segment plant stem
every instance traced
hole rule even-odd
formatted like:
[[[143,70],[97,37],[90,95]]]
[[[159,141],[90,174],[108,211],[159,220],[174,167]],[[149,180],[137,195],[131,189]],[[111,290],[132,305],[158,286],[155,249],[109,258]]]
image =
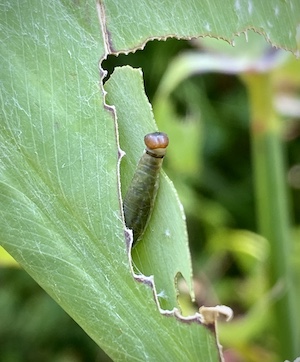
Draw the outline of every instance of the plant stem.
[[[270,287],[279,284],[282,288],[282,294],[274,305],[274,313],[276,336],[280,345],[279,349],[280,359],[294,360],[299,352],[299,346],[297,342],[297,313],[294,295],[294,287],[292,283],[292,272],[290,266],[291,249],[292,245],[291,241],[287,191],[285,183],[285,172],[283,150],[280,133],[280,121],[273,108],[273,93],[270,74],[253,72],[245,75],[244,80],[248,89],[251,113],[251,125],[252,153],[254,172],[258,227],[261,234],[269,240],[270,246],[269,275]]]

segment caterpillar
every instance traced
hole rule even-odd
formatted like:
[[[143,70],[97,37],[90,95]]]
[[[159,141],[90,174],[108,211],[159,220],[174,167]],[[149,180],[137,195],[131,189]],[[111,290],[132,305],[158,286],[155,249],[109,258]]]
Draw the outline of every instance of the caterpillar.
[[[126,226],[133,231],[133,247],[141,239],[149,221],[155,201],[159,184],[159,174],[169,141],[167,134],[160,132],[145,134],[144,141],[146,148],[139,162],[123,202],[123,207]]]

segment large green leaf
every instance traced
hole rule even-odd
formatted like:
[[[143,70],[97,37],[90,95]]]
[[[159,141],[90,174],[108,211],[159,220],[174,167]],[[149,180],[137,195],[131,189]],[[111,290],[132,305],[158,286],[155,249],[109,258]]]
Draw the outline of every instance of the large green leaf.
[[[169,318],[160,314],[150,287],[136,281],[131,273],[124,235],[124,227],[121,209],[118,171],[119,151],[116,125],[113,112],[104,106],[102,92],[98,85],[99,79],[97,60],[104,52],[94,7],[86,4],[74,9],[57,2],[44,3],[43,8],[39,2],[29,1],[6,6],[2,18],[5,40],[2,44],[1,129],[1,181],[0,188],[1,210],[0,242],[23,267],[87,332],[114,360],[158,360],[182,358],[216,361],[218,357],[216,342],[213,334],[200,324],[199,315],[184,323],[174,316],[174,312],[168,312]],[[170,195],[170,186],[164,178],[162,195]],[[124,148],[128,149],[129,140],[124,139]],[[128,98],[132,95],[127,84]],[[145,279],[146,284],[151,284],[151,279]],[[138,133],[134,138],[140,139]]]
[[[132,276],[125,241],[120,189],[127,185],[142,149],[142,135],[154,126],[148,109],[144,109],[139,124],[130,125],[130,111],[139,111],[132,108],[136,89],[131,88],[138,79],[131,70],[125,84],[117,83],[122,95],[127,95],[117,107],[116,112],[104,105],[104,94],[99,83],[100,78],[98,64],[109,52],[127,51],[142,45],[146,39],[174,34],[180,36],[212,35],[230,38],[234,33],[253,26],[263,29],[273,42],[281,46],[295,50],[295,27],[299,6],[296,2],[273,1],[272,6],[256,1],[245,4],[220,1],[205,3],[181,2],[175,7],[173,1],[164,2],[128,1],[98,3],[100,23],[94,1],[57,1],[41,2],[33,0],[21,1],[14,0],[3,4],[1,8],[1,105],[0,142],[1,151],[0,168],[0,242],[22,266],[85,330],[114,360],[183,360],[216,361],[219,357],[214,335],[199,323],[199,315],[182,322],[175,311],[167,313],[170,317],[160,314],[150,286],[152,280],[144,277],[145,283],[138,283]],[[186,233],[176,196],[167,178],[163,176],[157,207],[143,243],[136,248],[135,263],[146,274],[157,272],[151,269],[165,264],[165,258],[169,258],[168,269],[157,273],[158,292],[172,302],[161,302],[169,308],[174,302],[173,275],[180,269],[189,283],[189,257],[185,245],[185,235],[178,235],[173,226],[179,222],[179,231]],[[156,239],[164,233],[165,237],[171,235],[184,251],[181,266],[177,265],[170,248]],[[123,160],[121,180],[119,176],[119,157],[118,128],[115,115],[129,123],[119,124],[121,146],[128,154]],[[286,24],[281,25],[278,19],[288,13],[289,33]],[[173,207],[165,213],[167,201]],[[120,76],[128,74],[122,69]],[[167,280],[171,288],[164,286]],[[148,251],[154,254],[147,258]],[[157,263],[152,264],[156,255]]]
[[[108,1],[103,1],[102,18],[105,22],[108,48],[110,52],[128,51],[130,49],[143,46],[146,40],[154,38],[172,36],[188,38],[202,36],[210,36],[233,41],[234,36],[249,29],[253,29],[265,35],[266,39],[275,46],[295,51],[299,48],[296,40],[297,26],[300,20],[300,4],[298,0],[285,1],[279,0],[266,1],[256,0],[213,0],[197,1],[191,0],[179,1],[167,0],[137,1],[133,0],[125,1]]]

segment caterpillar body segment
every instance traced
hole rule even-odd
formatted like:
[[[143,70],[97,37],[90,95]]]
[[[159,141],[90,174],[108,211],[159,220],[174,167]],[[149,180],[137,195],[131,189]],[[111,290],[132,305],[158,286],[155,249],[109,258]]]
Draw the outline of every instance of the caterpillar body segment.
[[[139,162],[130,185],[125,196],[123,204],[125,220],[126,226],[133,231],[133,245],[141,239],[149,221],[155,201],[159,184],[159,179],[160,171],[169,141],[168,136],[164,133],[160,132],[156,132],[145,135],[144,140],[146,148]]]

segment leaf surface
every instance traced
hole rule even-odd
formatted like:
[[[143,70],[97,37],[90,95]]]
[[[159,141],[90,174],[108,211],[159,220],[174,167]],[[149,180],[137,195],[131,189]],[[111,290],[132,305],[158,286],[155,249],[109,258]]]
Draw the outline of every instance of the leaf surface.
[[[4,40],[1,44],[2,63],[0,143],[1,150],[0,171],[0,189],[1,215],[0,236],[1,244],[21,265],[80,325],[115,361],[180,359],[218,361],[218,352],[214,335],[201,325],[196,317],[183,324],[172,312],[169,318],[160,314],[149,285],[138,283],[131,274],[126,247],[120,197],[118,132],[113,112],[103,103],[103,93],[99,85],[98,60],[105,52],[94,4],[83,2],[74,7],[73,3],[53,2],[41,3],[34,0],[4,4],[1,23],[4,31]]]

